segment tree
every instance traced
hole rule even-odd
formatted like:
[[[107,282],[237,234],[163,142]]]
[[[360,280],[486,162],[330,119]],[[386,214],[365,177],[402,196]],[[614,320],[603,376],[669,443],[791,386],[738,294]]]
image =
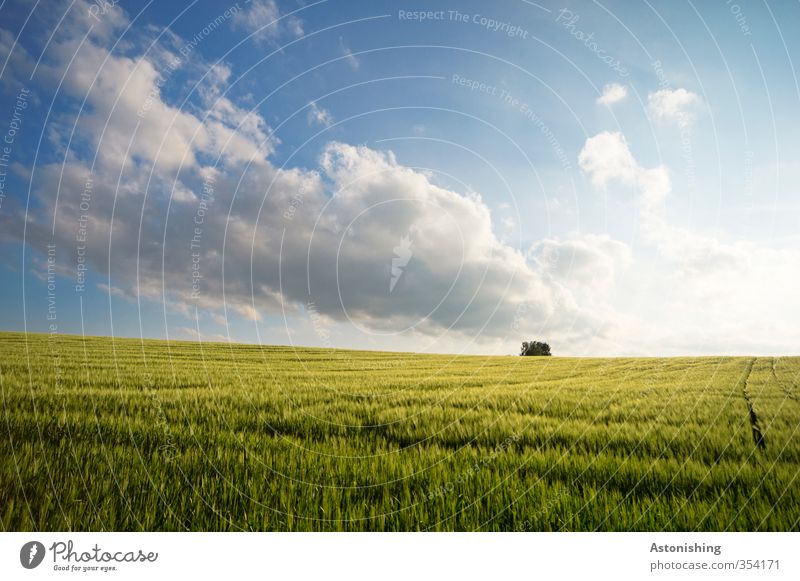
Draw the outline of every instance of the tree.
[[[536,341],[523,341],[520,356],[551,356],[551,351],[548,343]]]

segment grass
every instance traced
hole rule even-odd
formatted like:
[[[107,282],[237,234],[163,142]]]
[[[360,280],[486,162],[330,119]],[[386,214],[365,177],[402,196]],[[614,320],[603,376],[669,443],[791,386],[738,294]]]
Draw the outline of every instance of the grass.
[[[2,397],[0,452],[0,528],[7,530],[580,530],[795,530],[800,529],[800,358],[741,357],[588,359],[452,356],[100,338],[0,333],[0,393]],[[755,437],[754,416],[763,445]]]

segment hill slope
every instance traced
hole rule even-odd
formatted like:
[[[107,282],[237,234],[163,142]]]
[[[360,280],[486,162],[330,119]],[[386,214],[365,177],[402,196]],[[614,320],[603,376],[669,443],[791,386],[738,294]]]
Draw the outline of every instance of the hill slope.
[[[738,358],[594,359],[446,356],[130,340],[2,333],[0,337],[0,382],[5,436],[0,440],[0,527],[6,530],[423,530],[797,530],[800,525],[800,387],[800,358]]]

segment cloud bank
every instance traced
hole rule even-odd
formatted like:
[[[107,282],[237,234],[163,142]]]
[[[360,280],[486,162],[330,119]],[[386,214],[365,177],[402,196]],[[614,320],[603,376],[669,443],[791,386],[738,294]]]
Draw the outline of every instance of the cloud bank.
[[[391,151],[333,140],[321,145],[310,168],[278,165],[280,142],[263,113],[231,95],[235,79],[228,63],[204,63],[188,41],[165,31],[130,32],[128,17],[115,5],[100,23],[89,21],[87,2],[77,1],[37,67],[35,78],[66,105],[50,117],[44,133],[53,152],[34,167],[15,168],[31,180],[31,211],[8,199],[0,219],[2,241],[26,244],[44,256],[51,243],[58,248],[60,274],[79,283],[81,262],[104,280],[99,287],[110,295],[160,306],[183,321],[174,330],[187,336],[224,339],[218,328],[201,330],[195,318],[221,325],[233,317],[258,322],[285,316],[292,330],[331,324],[370,339],[385,338],[384,348],[416,346],[420,338],[459,350],[475,343],[478,350],[512,351],[522,338],[546,338],[563,354],[680,354],[688,352],[768,353],[800,341],[800,333],[792,323],[800,313],[793,291],[800,284],[796,246],[729,240],[723,234],[691,231],[669,213],[672,184],[667,166],[641,164],[623,133],[602,131],[586,138],[576,158],[587,179],[585,196],[597,190],[635,207],[640,248],[604,233],[575,232],[536,238],[528,249],[510,246],[496,227],[512,228],[511,216],[496,217],[481,195],[441,186],[431,174],[403,165]],[[229,27],[249,26],[261,42],[303,33],[301,20],[292,28],[273,2],[255,2],[249,7],[255,20],[230,19]],[[649,110],[654,119],[687,127],[702,100],[680,88],[649,94]],[[17,45],[8,61],[15,78],[29,78],[37,60]],[[303,114],[310,125],[327,127],[335,115],[311,100]],[[607,106],[625,99],[627,87],[609,85],[598,102]],[[0,28],[0,57],[7,57],[14,37]],[[114,38],[126,30],[125,40],[114,48]],[[168,87],[187,88],[177,95]]]
[[[83,256],[93,272],[109,278],[102,288],[115,295],[164,303],[169,310],[193,319],[196,309],[216,317],[232,313],[256,322],[269,313],[303,317],[308,311],[373,335],[452,335],[484,342],[508,339],[517,342],[521,332],[564,339],[596,336],[604,325],[594,314],[581,308],[565,282],[610,284],[614,260],[602,258],[620,249],[588,246],[592,239],[562,245],[557,263],[542,262],[541,255],[561,243],[554,240],[527,253],[503,243],[493,230],[491,212],[478,193],[463,194],[437,185],[428,174],[401,165],[391,152],[334,141],[324,146],[313,169],[277,167],[270,158],[280,144],[262,114],[236,104],[228,94],[232,71],[222,63],[210,65],[185,58],[180,39],[150,39],[119,54],[107,48],[107,30],[80,44],[76,36],[56,37],[44,63],[50,79],[63,72],[62,97],[83,102],[80,108],[51,127],[51,139],[62,146],[65,158],[38,165],[31,179],[37,207],[27,215],[3,215],[4,238],[21,241],[27,223],[26,243],[44,253],[48,243],[63,249],[60,267],[66,276],[74,276],[76,233],[85,231]],[[164,97],[163,88],[169,77],[193,72],[202,71],[192,94],[181,104]],[[392,270],[397,248],[405,239],[410,249],[400,277]],[[332,121],[331,113],[311,103],[308,120],[325,125]],[[260,21],[275,18],[273,3],[254,3]],[[122,30],[128,25],[124,14],[116,8],[111,21]],[[77,9],[70,30],[81,29]]]

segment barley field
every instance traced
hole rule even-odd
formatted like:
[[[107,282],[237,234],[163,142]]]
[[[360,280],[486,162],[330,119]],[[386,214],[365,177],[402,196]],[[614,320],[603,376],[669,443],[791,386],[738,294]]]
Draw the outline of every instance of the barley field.
[[[418,530],[563,531],[626,530],[783,531],[800,529],[800,358],[742,357],[585,359],[552,357],[449,356],[246,345],[1,333],[0,338],[0,391],[2,398],[0,453],[0,527],[5,530],[145,530],[414,531]]]

